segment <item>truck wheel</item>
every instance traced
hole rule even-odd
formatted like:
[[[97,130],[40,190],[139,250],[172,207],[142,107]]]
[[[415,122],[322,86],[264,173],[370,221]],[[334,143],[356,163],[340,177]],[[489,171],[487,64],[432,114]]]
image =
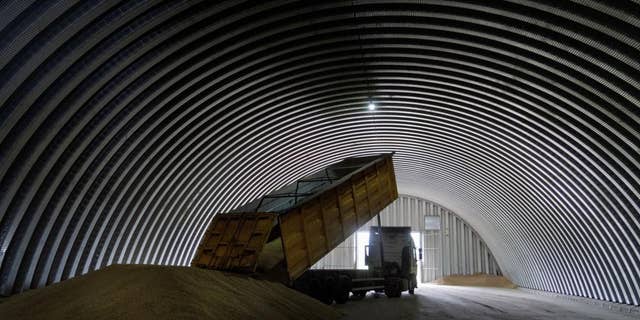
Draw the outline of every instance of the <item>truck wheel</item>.
[[[339,275],[337,283],[334,283],[333,293],[333,297],[338,304],[343,304],[348,301],[350,292],[351,292],[352,286],[351,278],[345,275]]]
[[[367,292],[365,291],[354,291],[353,294],[354,295],[350,298],[353,300],[360,300],[366,297]]]
[[[328,305],[332,304],[333,298],[330,291],[327,287],[328,283],[330,285],[326,279],[312,278],[310,284],[310,292],[312,297]]]
[[[334,299],[330,291],[326,287],[317,292],[315,297],[322,302],[327,305],[331,305],[332,304]]]
[[[399,288],[388,288],[390,289],[385,289],[385,295],[390,298],[396,298],[401,296],[401,290],[400,292]]]
[[[331,305],[333,302],[333,297],[332,297],[329,295],[324,295],[320,297],[320,301],[326,304],[327,305]]]
[[[338,295],[334,297],[335,300],[337,304],[344,304],[349,300],[349,296],[350,292],[348,291],[341,291]]]
[[[415,294],[415,289],[417,286],[417,277],[418,276],[414,275],[409,279],[411,279],[409,285],[409,292],[411,295]]]
[[[415,289],[417,286],[417,280],[415,275],[412,277],[410,277],[409,285],[409,289],[408,290],[409,294],[414,295],[415,293]]]
[[[384,291],[386,296],[390,298],[395,297],[401,297],[402,287],[401,279],[397,278],[390,278],[385,281],[385,286]]]
[[[321,299],[320,300],[324,303],[328,305],[330,305],[333,303],[334,297],[335,288],[340,285],[339,284],[338,280],[332,276],[328,276],[323,279],[323,289],[320,295],[321,295]]]

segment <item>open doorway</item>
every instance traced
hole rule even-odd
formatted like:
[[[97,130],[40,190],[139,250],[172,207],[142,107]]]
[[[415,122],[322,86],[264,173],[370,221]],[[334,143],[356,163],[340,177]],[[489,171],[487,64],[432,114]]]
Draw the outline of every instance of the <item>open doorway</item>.
[[[416,248],[416,254],[419,254],[418,253],[421,247],[422,249],[422,241],[421,243],[422,237],[421,232],[411,232],[411,236],[414,242],[414,244]],[[415,257],[418,258],[417,265],[417,270],[416,279],[418,279],[417,284],[418,288],[422,282],[422,269],[423,265],[421,260],[419,260],[419,257]]]
[[[370,231],[360,231],[356,233],[354,251],[355,249],[356,265],[356,269],[365,270],[369,268],[365,263],[365,246],[369,244]],[[422,237],[420,232],[411,232],[410,234],[414,242],[417,253],[419,248],[422,248],[422,243],[421,241]],[[419,260],[418,263],[417,273],[418,285],[419,286],[422,278],[421,274],[422,268],[422,261]]]

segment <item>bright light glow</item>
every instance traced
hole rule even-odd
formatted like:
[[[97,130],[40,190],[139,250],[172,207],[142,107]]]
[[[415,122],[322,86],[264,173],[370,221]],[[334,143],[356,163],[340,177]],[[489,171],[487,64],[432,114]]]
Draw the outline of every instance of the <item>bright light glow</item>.
[[[418,249],[423,247],[422,244],[421,237],[422,239],[421,232],[411,232],[410,234],[414,242],[414,244],[416,248],[416,258],[418,258]],[[422,282],[422,278],[423,260],[418,260],[417,263],[417,270],[416,277],[418,284],[418,288]]]
[[[361,231],[356,233],[357,241],[356,251],[357,257],[357,269],[363,270],[367,270],[368,266],[365,263],[365,246],[369,244],[369,237],[370,231]]]
[[[368,266],[365,263],[365,246],[369,244],[370,231],[360,231],[356,233],[356,241],[355,254],[357,255],[356,262],[356,268],[362,270],[367,270]],[[410,234],[414,242],[416,249],[416,256],[418,253],[418,249],[422,247],[422,242],[421,240],[422,236],[420,232],[411,232]],[[422,271],[423,265],[422,261],[418,261],[417,275],[418,285],[419,287],[422,282]]]
[[[376,105],[372,102],[371,101],[368,105],[368,109],[372,111],[376,109]]]

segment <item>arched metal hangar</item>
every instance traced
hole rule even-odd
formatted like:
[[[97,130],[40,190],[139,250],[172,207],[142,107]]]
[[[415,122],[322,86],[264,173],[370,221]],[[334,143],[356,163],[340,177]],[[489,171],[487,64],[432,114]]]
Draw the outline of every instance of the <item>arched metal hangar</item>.
[[[640,305],[640,5],[635,1],[316,1],[47,1],[19,0],[0,3],[0,293],[8,294],[53,283],[114,263],[188,264],[213,213],[226,211],[344,157],[394,151],[400,193],[433,201],[456,212],[483,237],[503,272],[519,286],[634,305]]]

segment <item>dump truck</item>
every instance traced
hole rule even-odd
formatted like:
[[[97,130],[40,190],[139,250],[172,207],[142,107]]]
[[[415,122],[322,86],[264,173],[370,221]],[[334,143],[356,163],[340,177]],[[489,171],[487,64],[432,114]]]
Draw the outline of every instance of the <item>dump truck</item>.
[[[422,258],[422,252],[417,249],[411,236],[411,227],[389,227],[371,226],[369,236],[369,244],[365,246],[365,264],[368,268],[364,270],[354,269],[325,269],[309,270],[293,282],[294,288],[328,304],[334,301],[339,304],[347,302],[352,292],[355,300],[364,297],[368,291],[384,292],[386,296],[391,298],[400,297],[402,292],[407,291],[412,295],[417,287],[417,261]]]
[[[308,270],[318,261],[378,214],[383,209],[397,199],[398,195],[391,153],[373,156],[348,158],[317,171],[279,189],[228,212],[215,214],[200,243],[191,265],[195,267],[231,272],[250,274],[255,277],[280,282],[328,303],[335,301],[339,303],[346,302],[351,291],[360,294],[369,288],[386,290],[390,296],[398,296],[398,288],[408,290],[415,279],[395,281],[399,277],[382,256],[369,255],[372,267],[368,270]],[[375,260],[381,258],[378,269],[373,265]],[[391,251],[384,244],[378,248]],[[384,243],[386,237],[377,237]],[[376,247],[375,240],[371,244],[371,248]],[[386,235],[386,229],[382,229],[382,235]]]

